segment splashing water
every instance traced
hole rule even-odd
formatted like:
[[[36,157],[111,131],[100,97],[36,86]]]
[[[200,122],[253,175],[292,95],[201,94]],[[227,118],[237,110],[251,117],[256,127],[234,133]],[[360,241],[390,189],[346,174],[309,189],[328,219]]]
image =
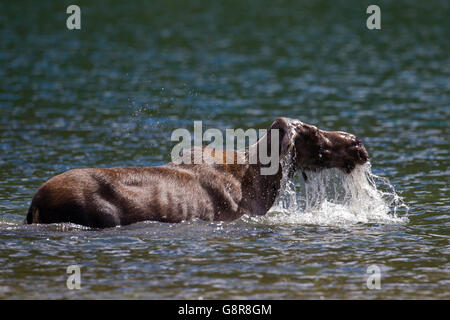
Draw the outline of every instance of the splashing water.
[[[267,215],[263,217],[264,223],[283,224],[301,224],[335,226],[343,226],[361,223],[404,224],[409,221],[407,217],[408,208],[401,197],[397,195],[394,188],[386,178],[380,177],[372,173],[370,163],[358,166],[348,175],[337,169],[328,169],[317,171],[305,171],[307,182],[297,174],[292,178],[288,178],[288,173],[292,165],[291,161],[285,160],[283,164],[283,177],[281,183],[280,192],[275,204]],[[397,215],[402,212],[402,216]]]

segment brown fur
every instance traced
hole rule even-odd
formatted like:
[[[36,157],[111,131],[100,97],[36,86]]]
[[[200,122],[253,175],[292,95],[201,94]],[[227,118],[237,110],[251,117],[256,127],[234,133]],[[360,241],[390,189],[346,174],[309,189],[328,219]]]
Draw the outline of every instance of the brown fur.
[[[33,199],[26,219],[26,223],[48,223],[69,222],[92,227],[100,228],[124,225],[146,220],[155,220],[165,222],[177,222],[197,218],[209,221],[229,221],[245,215],[264,215],[272,206],[278,193],[282,176],[280,167],[275,175],[260,175],[261,164],[249,164],[247,160],[246,164],[185,164],[177,165],[170,163],[155,167],[131,167],[102,169],[98,168],[78,169],[71,170],[51,178],[40,187]],[[352,170],[355,164],[367,161],[367,153],[358,139],[350,134],[339,132],[326,132],[293,119],[279,118],[270,127],[280,129],[280,153],[287,153],[290,145],[295,146],[296,169],[311,168],[338,167],[348,172]],[[225,153],[215,149],[214,156],[225,159]],[[232,157],[236,160],[238,156],[236,152]],[[248,156],[248,148],[244,152]]]

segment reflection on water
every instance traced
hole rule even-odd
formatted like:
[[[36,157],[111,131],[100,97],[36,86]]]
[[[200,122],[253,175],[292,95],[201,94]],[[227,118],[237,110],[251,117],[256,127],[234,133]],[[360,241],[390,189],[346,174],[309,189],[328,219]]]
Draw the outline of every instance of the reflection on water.
[[[377,31],[365,29],[366,5],[359,1],[264,1],[231,1],[191,2],[173,0],[160,2],[150,1],[77,2],[82,11],[82,31],[67,31],[65,8],[57,2],[0,2],[0,245],[0,298],[381,298],[449,298],[449,170],[448,121],[450,113],[450,26],[448,0],[380,2],[383,29]],[[361,137],[370,155],[373,174],[387,178],[409,208],[407,216],[402,208],[389,220],[354,217],[333,201],[315,215],[272,213],[265,217],[246,217],[230,223],[188,222],[177,224],[150,222],[105,230],[84,229],[74,225],[22,226],[33,192],[50,177],[71,168],[150,165],[168,162],[171,148],[170,133],[180,127],[191,129],[194,120],[201,120],[207,128],[267,128],[277,116],[297,118],[326,130],[344,130]],[[66,267],[72,264],[81,264],[82,290],[72,292],[66,288]],[[381,290],[366,289],[367,266],[377,264],[382,270]],[[305,185],[295,180],[299,206],[305,204]],[[380,190],[389,191],[377,180]]]

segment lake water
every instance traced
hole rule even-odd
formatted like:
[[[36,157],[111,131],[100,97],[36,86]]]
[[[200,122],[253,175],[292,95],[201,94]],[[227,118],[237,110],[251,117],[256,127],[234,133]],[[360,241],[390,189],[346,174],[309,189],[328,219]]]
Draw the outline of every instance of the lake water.
[[[366,29],[368,1],[166,1],[101,2],[75,1],[81,7],[81,30],[69,31],[66,27],[66,3],[58,1],[0,1],[0,299],[40,298],[45,299],[76,298],[220,299],[225,298],[287,299],[450,299],[449,137],[450,109],[450,7],[449,1],[377,1],[382,13],[381,30]],[[155,165],[170,161],[171,132],[178,127],[193,130],[193,120],[202,120],[205,128],[267,128],[277,116],[294,117],[323,129],[349,131],[362,139],[370,155],[373,174],[387,178],[410,210],[400,210],[394,219],[351,219],[339,210],[320,212],[273,213],[258,219],[247,217],[228,223],[187,222],[176,224],[148,222],[105,230],[91,230],[72,225],[22,225],[30,202],[38,187],[49,178],[70,168]],[[69,290],[66,285],[68,265],[81,265],[81,290]],[[380,290],[367,287],[368,267],[378,266],[381,278]]]

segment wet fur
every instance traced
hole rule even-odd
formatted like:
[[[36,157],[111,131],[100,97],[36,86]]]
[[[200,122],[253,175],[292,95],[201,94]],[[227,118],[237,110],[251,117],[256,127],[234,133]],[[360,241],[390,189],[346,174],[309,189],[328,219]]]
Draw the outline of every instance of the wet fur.
[[[252,215],[264,215],[272,206],[278,193],[282,176],[281,164],[277,173],[273,175],[260,175],[261,164],[249,164],[247,160],[246,164],[187,164],[175,165],[171,163],[156,167],[100,168],[74,169],[51,178],[41,186],[33,198],[26,219],[26,223],[54,223],[69,222],[96,228],[103,228],[129,224],[146,220],[153,220],[165,222],[178,222],[196,218],[208,221],[228,221],[236,219],[245,214]],[[279,153],[283,156],[295,156],[294,147],[299,148],[296,144],[299,124],[297,120],[286,118],[278,118],[269,129],[280,129]],[[213,156],[225,158],[227,152],[234,152],[233,159],[239,155],[233,151],[216,151]],[[299,167],[307,165],[299,162]],[[269,154],[272,147],[268,144]]]

